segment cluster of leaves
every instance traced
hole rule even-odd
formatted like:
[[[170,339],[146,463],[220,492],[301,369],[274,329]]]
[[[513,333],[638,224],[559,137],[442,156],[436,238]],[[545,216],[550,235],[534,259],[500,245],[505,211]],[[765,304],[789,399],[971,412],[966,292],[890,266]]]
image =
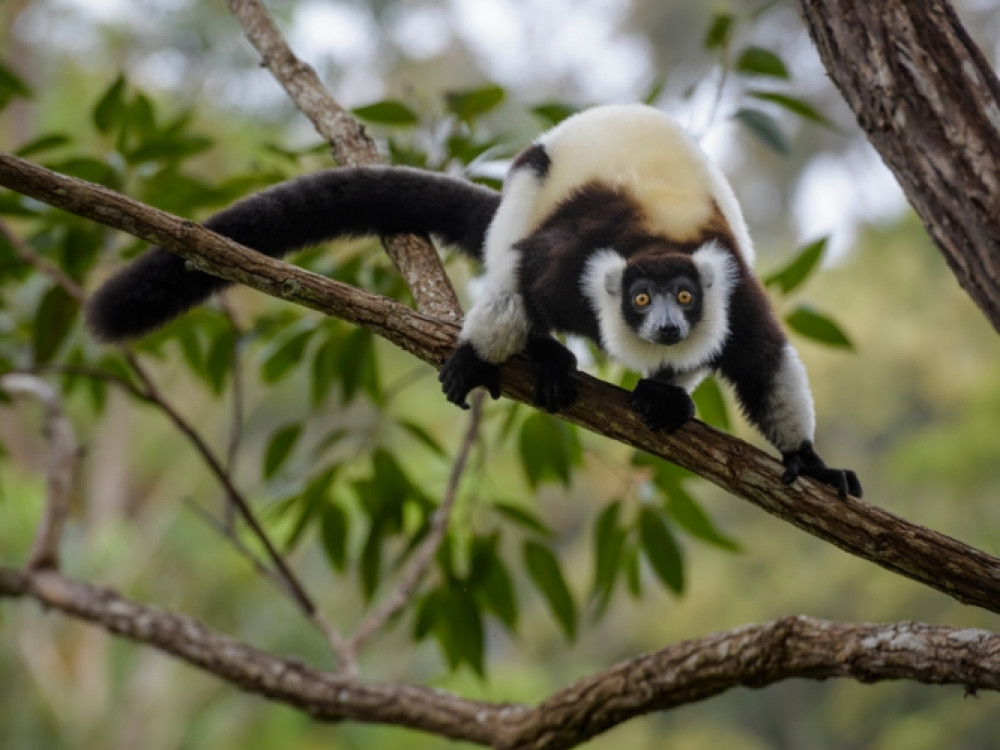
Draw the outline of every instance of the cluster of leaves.
[[[303,412],[267,428],[262,453],[252,495],[272,498],[264,523],[289,552],[315,538],[335,574],[356,574],[361,597],[369,603],[429,533],[441,490],[408,465],[413,450],[442,468],[450,465],[450,453],[426,427],[396,414],[392,403],[402,389],[386,385],[386,356],[372,334],[301,310],[272,307],[243,328],[218,305],[203,306],[135,345],[139,355],[182,363],[193,378],[217,398],[242,396],[235,373],[253,366],[255,379],[273,392],[307,380]],[[452,669],[464,665],[484,674],[487,617],[516,634],[523,598],[517,587],[531,584],[568,640],[577,636],[584,607],[568,581],[555,546],[560,537],[526,505],[492,497],[478,481],[461,496],[468,509],[453,523],[436,557],[435,568],[411,613],[414,639],[435,639]],[[55,170],[105,185],[172,212],[195,218],[300,170],[315,148],[294,152],[262,145],[255,169],[215,184],[198,176],[198,167],[213,156],[215,141],[198,130],[189,111],[167,117],[154,101],[119,76],[91,107],[92,132],[46,133],[17,150]],[[636,479],[592,521],[593,576],[586,603],[594,619],[601,617],[619,588],[638,598],[650,578],[675,595],[683,593],[685,577],[682,535],[732,552],[738,544],[718,530],[691,493],[692,477],[673,466],[636,453],[630,468]],[[0,234],[0,329],[5,335],[0,351],[0,369],[49,367],[63,372],[68,395],[80,389],[100,413],[109,382],[138,382],[122,353],[98,346],[83,332],[78,301],[57,281],[31,271]],[[507,93],[494,85],[445,95],[440,112],[422,117],[401,101],[385,100],[354,110],[357,117],[377,126],[392,162],[439,170],[462,170],[473,178],[496,185],[497,179],[480,168],[488,161],[511,156],[513,149],[489,125]],[[143,244],[10,194],[0,195],[0,221],[13,220],[31,253],[59,268],[83,288],[105,267],[142,250]],[[495,447],[479,441],[481,471],[488,472],[487,450],[501,450],[514,433],[525,487],[533,491],[552,481],[571,488],[589,450],[575,426],[510,404],[494,404],[501,422]],[[404,284],[379,252],[330,253],[319,248],[300,254],[295,262],[358,286],[399,299],[408,296]],[[765,282],[787,295],[819,267],[824,242],[809,246]],[[792,329],[828,344],[844,345],[847,340],[831,320],[800,306],[786,318]],[[787,71],[773,53],[749,46],[734,57],[733,69],[742,75],[787,78]],[[694,393],[701,417],[728,429],[727,407],[717,383],[709,379]],[[732,16],[717,15],[705,43],[728,61],[736,22]],[[325,426],[331,416],[361,404],[377,415],[378,427]],[[575,106],[552,101],[532,108],[542,127],[554,124],[576,111]],[[818,121],[802,104],[779,93],[751,90],[749,95]],[[0,65],[0,104],[32,92]],[[736,117],[759,135],[768,130],[754,110],[743,110]]]
[[[751,27],[760,16],[772,7],[772,2],[739,16],[726,10],[717,12],[712,18],[703,40],[703,49],[716,57],[716,63],[722,72],[716,98],[721,98],[723,89],[730,73],[737,75],[744,84],[739,95],[747,101],[732,113],[732,119],[741,125],[761,143],[778,154],[788,154],[790,149],[786,135],[768,109],[788,112],[806,121],[829,128],[834,127],[827,117],[806,101],[779,88],[792,79],[790,69],[777,51],[751,44],[740,46],[736,43],[744,29]]]

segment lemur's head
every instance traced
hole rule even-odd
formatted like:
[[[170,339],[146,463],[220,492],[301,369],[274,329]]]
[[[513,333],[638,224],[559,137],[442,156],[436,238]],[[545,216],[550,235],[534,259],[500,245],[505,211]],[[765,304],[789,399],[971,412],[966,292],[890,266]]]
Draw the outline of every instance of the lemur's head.
[[[639,338],[656,344],[671,345],[684,341],[702,318],[704,302],[704,292],[701,274],[690,256],[683,253],[676,252],[665,254],[637,254],[627,261],[621,276],[620,301],[623,319]]]

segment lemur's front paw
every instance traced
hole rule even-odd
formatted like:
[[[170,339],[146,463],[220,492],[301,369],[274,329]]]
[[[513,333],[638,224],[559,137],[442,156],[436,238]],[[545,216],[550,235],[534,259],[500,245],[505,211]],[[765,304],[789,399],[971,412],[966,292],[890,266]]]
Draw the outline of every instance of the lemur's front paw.
[[[577,363],[576,357],[558,341],[550,337],[530,339],[525,352],[530,360],[533,376],[533,404],[553,414],[573,404],[578,396],[572,377]]]
[[[438,378],[442,385],[442,389],[448,401],[465,409],[470,408],[466,400],[469,393],[478,386],[485,386],[494,400],[500,397],[499,366],[484,360],[477,355],[471,343],[462,341],[444,365]]]
[[[650,430],[672,432],[694,417],[695,407],[691,397],[682,387],[654,379],[641,379],[631,394],[630,401],[631,408],[638,413],[644,423]]]
[[[791,483],[800,475],[808,476],[836,489],[840,497],[845,497],[849,494],[858,497],[862,497],[862,488],[855,472],[847,469],[837,469],[828,467],[816,453],[810,441],[804,441],[797,450],[782,454],[785,471],[782,478],[785,483]]]

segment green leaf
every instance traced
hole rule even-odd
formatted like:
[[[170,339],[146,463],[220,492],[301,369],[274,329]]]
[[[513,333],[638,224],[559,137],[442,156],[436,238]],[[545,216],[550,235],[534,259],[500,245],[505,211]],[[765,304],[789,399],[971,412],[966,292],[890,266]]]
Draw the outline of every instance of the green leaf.
[[[227,378],[233,366],[235,339],[236,333],[229,327],[222,332],[215,334],[210,339],[205,357],[205,369],[208,382],[213,392],[217,395],[221,395],[226,383]]]
[[[299,510],[299,515],[292,528],[291,532],[285,542],[285,551],[290,552],[296,547],[306,530],[323,507],[329,502],[328,498],[330,485],[339,468],[335,465],[326,469],[309,482],[305,489],[300,495],[287,498],[282,504],[278,506],[280,510],[294,508]]]
[[[14,152],[22,158],[28,158],[41,153],[52,150],[71,143],[69,136],[62,134],[47,134],[39,137],[22,146]]]
[[[496,502],[493,506],[495,510],[526,530],[540,534],[546,537],[551,537],[555,535],[552,529],[548,526],[537,516],[525,508],[510,503],[502,502]]]
[[[543,119],[550,127],[558,124],[567,118],[580,111],[580,108],[574,105],[560,102],[551,102],[532,107],[531,112]]]
[[[348,532],[348,517],[346,512],[337,504],[330,502],[325,504],[322,510],[320,531],[322,546],[332,567],[340,572],[344,571],[346,564],[347,536]]]
[[[293,423],[280,429],[274,433],[266,448],[263,466],[263,476],[265,480],[272,478],[289,456],[300,436],[302,431],[302,426],[298,423]]]
[[[358,329],[351,332],[343,342],[338,356],[337,369],[340,375],[345,401],[351,401],[362,387],[375,399],[379,391],[377,366],[372,333],[363,329]]]
[[[760,110],[744,108],[739,110],[733,115],[734,119],[746,128],[765,145],[782,155],[788,154],[790,150],[784,135],[773,118]]]
[[[671,518],[688,533],[708,543],[723,549],[735,552],[741,551],[739,545],[735,540],[722,534],[715,526],[710,518],[691,495],[678,485],[670,489],[667,493],[667,502],[666,509]]]
[[[522,462],[530,485],[534,488],[547,479],[557,480],[568,486],[570,482],[572,466],[580,461],[580,446],[575,432],[563,422],[543,413],[537,412],[529,416],[522,425],[520,435],[519,446]]]
[[[801,285],[819,265],[827,245],[828,237],[823,237],[811,243],[798,252],[794,258],[782,268],[763,279],[766,286],[775,285],[785,294],[790,293]]]
[[[725,400],[717,380],[713,377],[708,377],[698,386],[692,394],[692,398],[696,405],[699,417],[707,423],[725,431],[730,431],[730,424]]]
[[[468,664],[480,677],[484,674],[484,661],[485,639],[481,613],[474,598],[457,586],[453,586],[442,592],[441,601],[435,619],[435,633],[450,665],[453,669],[464,663]]]
[[[555,555],[546,547],[533,541],[526,541],[523,547],[524,561],[531,580],[545,599],[567,638],[571,640],[575,639],[577,624],[577,613],[575,604]]]
[[[591,595],[592,600],[596,602],[595,615],[600,618],[609,602],[620,568],[620,563],[627,533],[618,523],[622,502],[616,501],[603,510],[595,523],[593,540],[594,544],[595,572]]]
[[[99,99],[93,110],[92,117],[94,124],[100,133],[107,134],[114,128],[121,125],[124,121],[125,105],[124,95],[126,83],[123,75],[119,74]]]
[[[311,337],[316,330],[311,321],[303,320],[301,324],[310,326],[304,329],[300,326],[290,327],[273,341],[270,347],[262,355],[264,361],[261,370],[261,377],[267,383],[275,383],[289,373],[301,362],[306,347]]]
[[[180,134],[162,134],[156,137],[145,140],[133,149],[126,152],[125,157],[130,164],[140,164],[157,161],[178,162],[208,149],[215,143],[212,139],[204,136]]]
[[[388,125],[415,125],[419,120],[418,116],[408,107],[399,101],[391,100],[383,100],[372,104],[352,109],[352,113],[359,118],[372,123]]]
[[[467,122],[489,111],[499,105],[505,97],[505,91],[501,86],[491,85],[475,89],[455,92],[446,93],[446,106],[448,110],[462,120]]]
[[[32,94],[31,90],[25,82],[6,65],[0,63],[0,108],[4,107],[11,100],[16,97],[30,98]]]
[[[409,420],[400,420],[399,426],[435,454],[441,457],[447,457],[448,453],[437,439],[421,426]]]
[[[518,615],[517,602],[511,577],[505,565],[500,557],[494,554],[476,590],[477,598],[485,609],[493,613],[505,626],[512,633],[516,631]]]
[[[666,79],[659,76],[653,83],[647,91],[641,98],[641,100],[644,104],[651,105],[655,105],[656,101],[660,98],[666,86]]]
[[[657,576],[668,588],[677,593],[681,593],[683,589],[683,563],[679,548],[666,523],[656,511],[647,506],[640,511],[639,522],[640,540],[643,552]]]
[[[703,48],[709,51],[717,49],[727,44],[730,40],[732,36],[732,31],[735,18],[730,12],[716,11],[713,16],[703,40]]]
[[[43,296],[37,312],[34,323],[33,352],[33,361],[36,366],[51,361],[70,332],[76,318],[80,304],[59,286],[54,286]]]
[[[853,344],[837,324],[830,318],[804,305],[797,308],[784,318],[790,328],[800,334],[815,341],[835,347],[840,347],[853,350]]]
[[[788,70],[781,58],[773,52],[762,47],[750,46],[743,50],[738,57],[735,66],[737,72],[746,75],[754,75],[785,79],[789,78]]]
[[[339,375],[340,358],[343,344],[343,337],[337,331],[333,329],[316,351],[313,359],[311,387],[311,403],[315,407],[320,405]]]
[[[748,95],[762,101],[766,101],[777,105],[803,118],[825,126],[832,129],[836,129],[833,123],[824,115],[803,100],[775,92],[755,91],[749,91]]]
[[[372,523],[362,549],[360,564],[361,583],[362,591],[365,602],[370,602],[380,582],[381,569],[382,545],[386,530],[380,519],[374,519]]]

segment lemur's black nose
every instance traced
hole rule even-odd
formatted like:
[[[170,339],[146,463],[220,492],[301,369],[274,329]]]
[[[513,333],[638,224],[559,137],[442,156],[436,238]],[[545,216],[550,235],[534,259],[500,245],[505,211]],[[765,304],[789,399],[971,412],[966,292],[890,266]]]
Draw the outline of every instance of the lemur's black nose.
[[[659,339],[662,343],[669,344],[678,342],[681,338],[681,330],[679,326],[671,323],[660,326],[657,333]]]

